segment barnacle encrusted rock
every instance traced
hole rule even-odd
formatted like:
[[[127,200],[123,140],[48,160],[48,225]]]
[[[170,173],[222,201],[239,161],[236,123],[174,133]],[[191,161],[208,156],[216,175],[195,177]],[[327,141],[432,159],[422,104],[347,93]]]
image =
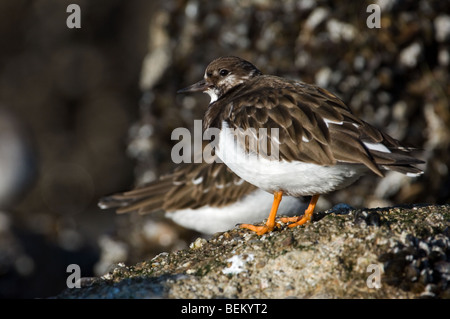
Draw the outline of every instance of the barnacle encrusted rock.
[[[193,245],[189,248],[172,253],[163,253],[150,260],[131,266],[121,265],[102,277],[91,280],[83,288],[67,290],[61,293],[58,298],[286,298],[391,298],[450,297],[450,205],[414,205],[372,209],[357,209],[349,208],[315,213],[313,222],[306,227],[284,228],[259,237],[253,233],[239,228],[216,234],[207,241],[201,240],[202,245]]]

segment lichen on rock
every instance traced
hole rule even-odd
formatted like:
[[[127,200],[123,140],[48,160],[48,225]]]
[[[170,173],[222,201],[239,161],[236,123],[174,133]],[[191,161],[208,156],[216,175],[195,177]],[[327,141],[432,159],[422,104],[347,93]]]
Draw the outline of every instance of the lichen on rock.
[[[207,240],[200,240],[189,248],[171,253],[162,253],[150,260],[131,266],[121,265],[103,277],[92,280],[83,288],[63,291],[57,298],[291,298],[421,298],[425,297],[448,298],[450,293],[450,205],[411,205],[372,209],[360,209],[346,208],[315,213],[313,222],[305,227],[283,228],[262,236],[258,236],[246,230],[236,228],[223,233],[218,233]],[[228,271],[237,260],[239,271]],[[372,280],[378,280],[379,288],[372,284]]]

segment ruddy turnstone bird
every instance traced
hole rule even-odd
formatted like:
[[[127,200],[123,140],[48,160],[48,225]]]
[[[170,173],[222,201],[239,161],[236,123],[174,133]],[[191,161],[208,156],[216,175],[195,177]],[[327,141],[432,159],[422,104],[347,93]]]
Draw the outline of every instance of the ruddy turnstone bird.
[[[310,221],[319,196],[348,186],[370,171],[381,177],[385,170],[395,171],[412,176],[418,176],[424,172],[412,165],[424,163],[408,154],[413,148],[402,146],[400,142],[355,116],[342,100],[328,91],[315,85],[270,75],[265,75],[251,63],[240,58],[231,56],[218,58],[210,63],[207,67],[202,80],[178,92],[203,92],[209,94],[211,100],[204,117],[203,130],[214,129],[220,131],[215,136],[215,154],[234,172],[244,180],[274,195],[273,204],[266,223],[262,226],[242,223],[241,227],[255,231],[259,236],[272,230],[278,225],[276,221],[277,210],[283,196],[312,196],[311,202],[302,216],[280,219],[292,228]],[[265,128],[266,138],[277,156],[259,151],[254,147],[261,136],[254,134]]]
[[[117,213],[137,212],[143,214],[161,210],[165,210],[165,216],[182,226],[208,235],[231,229],[239,223],[254,223],[266,217],[267,211],[271,206],[273,199],[272,195],[246,182],[230,171],[224,164],[215,161],[210,164],[204,162],[200,163],[183,164],[177,167],[173,173],[163,176],[158,180],[130,191],[125,192],[105,197],[99,201],[99,205],[102,209],[117,208]],[[307,202],[302,198],[288,197],[280,207],[280,214],[291,216],[295,215],[299,210],[306,208]]]

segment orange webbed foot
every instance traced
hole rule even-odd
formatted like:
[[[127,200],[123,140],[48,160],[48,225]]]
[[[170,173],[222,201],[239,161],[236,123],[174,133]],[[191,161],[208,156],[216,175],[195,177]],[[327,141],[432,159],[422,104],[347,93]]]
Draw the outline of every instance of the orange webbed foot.
[[[313,213],[319,197],[319,195],[314,195],[312,198],[310,203],[308,207],[305,211],[303,215],[304,216],[284,217],[279,219],[281,222],[286,223],[292,223],[287,226],[291,228],[302,225],[310,221],[312,217]]]
[[[266,224],[262,226],[258,226],[250,224],[242,224],[241,223],[240,228],[248,229],[256,232],[256,234],[260,236],[273,230],[277,225],[277,227],[281,226],[277,223],[275,221],[277,211],[282,198],[283,193],[280,191],[274,193],[274,199],[270,213],[268,218]]]
[[[241,228],[250,230],[256,232],[257,235],[260,236],[269,232],[273,231],[273,230],[275,227],[280,225],[278,223],[274,223],[276,224],[272,226],[264,225],[260,226],[249,224],[241,224],[240,227]]]

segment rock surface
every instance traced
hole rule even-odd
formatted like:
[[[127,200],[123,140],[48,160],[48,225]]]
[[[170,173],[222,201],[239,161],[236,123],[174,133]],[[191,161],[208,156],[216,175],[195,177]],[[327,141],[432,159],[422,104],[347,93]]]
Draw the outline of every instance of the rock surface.
[[[131,266],[120,264],[103,277],[82,279],[82,288],[64,290],[57,298],[292,298],[450,298],[450,205],[412,205],[362,210],[344,207],[315,213],[312,224],[291,229],[285,227],[260,237],[246,230],[236,229],[216,234],[209,239],[198,238],[186,249],[171,253],[162,253],[150,260]],[[376,288],[377,283],[382,287]]]

